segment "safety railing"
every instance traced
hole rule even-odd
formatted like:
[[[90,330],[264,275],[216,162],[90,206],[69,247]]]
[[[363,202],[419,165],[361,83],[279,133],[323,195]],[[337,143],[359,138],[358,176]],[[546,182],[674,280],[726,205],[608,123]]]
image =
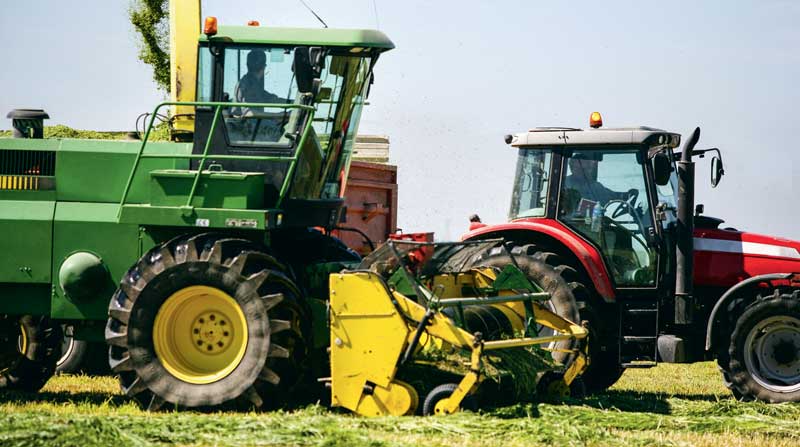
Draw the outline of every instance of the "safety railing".
[[[300,152],[298,148],[303,147],[305,140],[310,133],[315,110],[312,106],[297,104],[252,103],[205,102],[162,102],[156,106],[152,114],[143,139],[124,189],[118,213],[119,218],[129,193],[141,160],[145,158],[173,158],[193,160],[200,160],[192,184],[186,203],[182,208],[192,209],[192,204],[201,175],[206,162],[209,157],[208,153],[218,124],[222,109],[227,108],[249,108],[298,109],[309,113],[299,141],[291,156],[276,156],[266,155],[262,156],[248,155],[213,155],[214,160],[248,160],[272,162],[289,162],[289,166],[283,180],[276,206],[279,207],[287,193]],[[202,154],[145,154],[144,151],[160,109],[170,106],[185,106],[202,107],[210,107],[214,109],[214,113],[211,125]]]

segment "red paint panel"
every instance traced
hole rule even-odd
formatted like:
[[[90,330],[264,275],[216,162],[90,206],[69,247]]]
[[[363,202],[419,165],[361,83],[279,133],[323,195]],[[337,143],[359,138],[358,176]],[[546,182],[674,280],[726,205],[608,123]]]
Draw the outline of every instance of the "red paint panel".
[[[594,247],[556,220],[536,218],[528,220],[522,219],[507,223],[495,225],[487,225],[469,232],[462,236],[461,240],[467,240],[491,233],[500,233],[508,231],[532,231],[542,233],[554,238],[563,244],[574,253],[590,276],[596,290],[606,301],[614,301],[615,293],[610,280],[610,276],[604,265],[601,255]]]
[[[731,230],[713,229],[695,229],[694,283],[698,285],[730,287],[747,278],[762,274],[800,272],[800,242],[769,236]]]

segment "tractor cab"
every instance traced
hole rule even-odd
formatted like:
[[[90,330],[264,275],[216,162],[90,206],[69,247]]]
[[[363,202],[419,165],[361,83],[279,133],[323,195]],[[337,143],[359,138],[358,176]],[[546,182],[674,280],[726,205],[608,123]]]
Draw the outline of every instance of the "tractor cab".
[[[680,135],[652,128],[640,127],[609,129],[539,128],[508,138],[510,145],[520,148],[510,212],[510,220],[554,219],[575,232],[598,249],[603,256],[615,283],[621,287],[644,288],[655,287],[658,278],[659,254],[657,249],[668,225],[674,222],[677,203],[677,178],[672,150],[680,144]]]

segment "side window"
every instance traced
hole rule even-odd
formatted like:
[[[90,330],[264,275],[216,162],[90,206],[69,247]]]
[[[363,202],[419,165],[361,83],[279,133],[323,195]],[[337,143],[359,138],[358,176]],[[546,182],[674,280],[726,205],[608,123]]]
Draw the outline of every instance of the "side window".
[[[644,287],[655,285],[657,253],[647,245],[648,234],[652,227],[652,221],[645,179],[645,171],[641,155],[637,150],[609,149],[600,148],[573,151],[566,159],[567,168],[561,191],[559,211],[560,219],[596,244],[604,255],[616,283],[621,286]]]
[[[526,149],[522,148],[519,152],[510,212],[510,219],[533,217],[542,217],[546,214],[547,192],[548,194],[550,169],[552,161],[552,151],[548,149]]]
[[[197,97],[199,102],[208,102],[212,101],[212,84],[211,75],[213,71],[211,53],[207,47],[200,47],[198,57],[198,82]]]

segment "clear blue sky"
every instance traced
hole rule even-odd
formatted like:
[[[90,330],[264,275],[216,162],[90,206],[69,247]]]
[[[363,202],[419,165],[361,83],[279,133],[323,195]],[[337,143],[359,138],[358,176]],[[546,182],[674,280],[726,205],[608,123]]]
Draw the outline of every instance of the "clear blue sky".
[[[590,111],[602,111],[607,126],[648,125],[688,134],[695,125],[702,128],[700,147],[721,147],[727,174],[717,189],[708,187],[709,161],[698,161],[698,203],[705,203],[707,214],[725,218],[728,224],[742,229],[800,239],[800,151],[794,134],[800,114],[800,2],[790,0],[738,1],[604,2],[506,1],[483,2],[377,1],[377,16],[371,0],[333,1],[307,0],[332,27],[380,27],[398,46],[378,63],[374,88],[360,128],[363,133],[381,133],[391,136],[393,162],[399,166],[400,200],[399,225],[407,231],[435,230],[443,238],[457,238],[466,227],[468,215],[477,211],[486,223],[506,220],[516,154],[503,143],[502,135],[545,125],[586,127]],[[150,70],[136,59],[135,39],[127,19],[128,0],[88,0],[80,2],[32,0],[0,3],[0,41],[4,42],[0,114],[15,107],[44,107],[53,121],[79,128],[117,130],[133,128],[134,119],[161,99],[151,81]],[[242,24],[252,18],[273,26],[319,26],[298,1],[204,0],[204,15],[217,15],[222,23]],[[9,122],[1,120],[0,128],[9,129]]]

